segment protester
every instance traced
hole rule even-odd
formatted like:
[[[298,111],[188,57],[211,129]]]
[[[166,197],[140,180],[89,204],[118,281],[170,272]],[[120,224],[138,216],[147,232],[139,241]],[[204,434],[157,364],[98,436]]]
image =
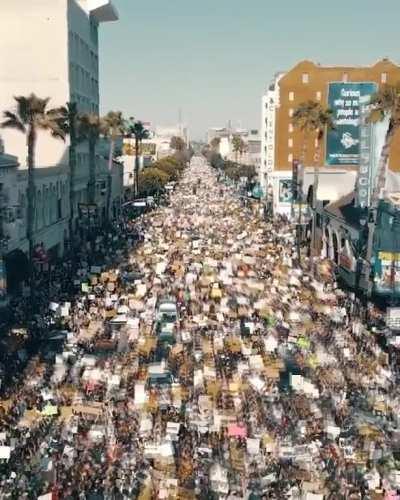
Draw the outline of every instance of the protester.
[[[261,210],[253,210],[251,199],[245,208],[233,187],[226,186],[200,158],[194,158],[166,205],[131,221],[125,220],[55,268],[50,283],[39,282],[40,309],[34,320],[38,338],[45,339],[46,351],[33,353],[19,378],[17,362],[13,378],[8,376],[6,398],[0,405],[0,498],[96,498],[213,498],[290,498],[295,499],[400,498],[398,352],[394,345],[387,353],[385,345],[355,313],[354,300],[338,289],[331,270],[324,261],[318,262],[316,278],[308,272],[309,262],[304,258],[304,268],[299,268],[291,223],[281,216],[265,222]]]

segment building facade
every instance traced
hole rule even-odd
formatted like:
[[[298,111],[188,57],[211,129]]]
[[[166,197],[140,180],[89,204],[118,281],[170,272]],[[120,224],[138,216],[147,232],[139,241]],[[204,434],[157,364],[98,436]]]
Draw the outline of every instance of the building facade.
[[[261,121],[261,130],[260,134],[261,138],[261,156],[259,172],[259,181],[264,193],[267,193],[268,181],[268,175],[273,172],[275,163],[275,135],[276,109],[279,105],[279,81],[283,74],[284,73],[279,73],[274,78],[262,98]]]
[[[5,110],[15,110],[14,96],[33,93],[42,98],[50,98],[48,109],[63,106],[68,102],[76,102],[79,113],[99,113],[99,48],[98,31],[101,23],[118,20],[117,12],[109,0],[31,0],[28,8],[24,0],[0,3],[0,15],[3,25],[3,35],[0,41],[0,116]],[[58,175],[67,176],[69,168],[69,137],[65,142],[54,139],[47,131],[39,131],[36,146],[35,165],[37,182]],[[87,202],[87,189],[89,174],[89,163],[88,144],[84,141],[77,146],[76,162],[76,178],[74,184],[75,215],[78,219],[81,205]],[[2,137],[7,153],[18,158],[19,170],[26,170],[26,137],[16,130],[2,129]],[[107,176],[107,161],[97,152],[96,201],[99,213],[105,212],[104,189]],[[65,182],[50,181],[48,192],[38,187],[36,203],[40,215],[42,199],[48,202],[48,195],[60,197],[63,204],[65,192],[60,191]],[[62,250],[65,235],[63,230],[51,232],[43,214],[43,234],[37,234],[51,248],[58,237],[57,244]],[[115,195],[113,191],[112,207],[120,200],[122,192]],[[117,165],[112,175],[113,179],[119,179],[120,169]],[[19,179],[24,176],[23,172],[18,172]],[[51,218],[58,212],[51,210]],[[74,220],[74,227],[78,227],[78,221]],[[23,183],[18,181],[20,188]],[[41,228],[40,217],[38,223]]]
[[[291,185],[293,160],[301,160],[305,150],[304,169],[313,175],[315,162],[318,161],[320,168],[320,191],[329,191],[329,198],[323,201],[335,201],[343,193],[339,193],[344,173],[358,170],[358,159],[345,154],[336,154],[344,160],[335,162],[330,154],[330,142],[332,138],[326,135],[320,145],[313,134],[309,134],[305,141],[304,133],[295,127],[292,119],[294,111],[300,104],[309,100],[319,102],[324,106],[343,105],[342,115],[347,119],[353,111],[355,121],[360,91],[352,92],[350,84],[368,85],[372,88],[378,89],[383,84],[393,84],[400,81],[400,67],[386,58],[369,67],[322,66],[309,61],[302,61],[279,78],[263,98],[263,120],[273,124],[270,134],[265,130],[267,137],[263,146],[263,155],[260,182],[270,182],[274,187],[274,207],[277,212],[290,213],[291,207],[291,198],[287,191]],[[389,162],[389,170],[394,171],[400,170],[400,133],[394,139]],[[345,133],[343,137],[336,137],[336,141],[340,141],[347,147],[346,140],[350,141],[350,145],[358,143],[358,137],[352,137]],[[333,90],[336,84],[343,86],[341,96],[332,101]],[[275,103],[274,116],[267,116],[270,99],[274,99]],[[268,150],[270,154],[270,164],[266,166]],[[265,174],[270,181],[265,181]],[[346,155],[350,160],[346,163]],[[346,84],[350,90],[346,91]],[[317,196],[321,199],[320,192]]]

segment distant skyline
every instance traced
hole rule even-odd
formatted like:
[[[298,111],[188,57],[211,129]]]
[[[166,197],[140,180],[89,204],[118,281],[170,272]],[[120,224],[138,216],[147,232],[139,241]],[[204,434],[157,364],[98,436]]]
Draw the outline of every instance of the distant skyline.
[[[261,118],[260,109],[261,95],[276,72],[289,69],[300,60],[309,59],[324,65],[370,65],[385,56],[397,63],[400,55],[398,51],[398,22],[400,10],[398,0],[387,0],[383,3],[370,0],[338,0],[330,3],[312,0],[306,2],[253,0],[246,2],[235,0],[203,0],[198,2],[183,0],[154,0],[148,3],[131,0],[112,0],[119,12],[119,22],[102,25],[100,35],[100,87],[102,112],[114,109],[156,125],[177,124],[180,109],[193,139],[204,139],[207,127],[224,126],[231,120],[233,125],[259,129]]]

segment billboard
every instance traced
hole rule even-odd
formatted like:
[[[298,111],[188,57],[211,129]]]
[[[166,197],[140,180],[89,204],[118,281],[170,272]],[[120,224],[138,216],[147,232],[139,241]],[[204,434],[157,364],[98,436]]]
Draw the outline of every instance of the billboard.
[[[156,144],[154,143],[142,143],[141,147],[140,148],[140,155],[155,156],[156,154]],[[135,144],[132,140],[132,142],[124,142],[123,147],[123,155],[131,156],[135,156],[136,152],[136,149]]]
[[[326,165],[359,165],[360,153],[360,98],[365,96],[372,95],[377,91],[377,84],[370,82],[356,82],[352,83],[342,82],[334,82],[329,84],[328,101],[328,106],[333,112],[333,118],[336,129],[327,131],[326,152]]]

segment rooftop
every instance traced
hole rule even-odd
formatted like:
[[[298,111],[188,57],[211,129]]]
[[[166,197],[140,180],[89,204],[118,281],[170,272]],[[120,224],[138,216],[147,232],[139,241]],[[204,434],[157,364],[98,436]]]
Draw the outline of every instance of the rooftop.
[[[117,21],[119,18],[117,10],[110,0],[88,0],[88,10],[92,16],[96,19],[98,23],[107,22]]]
[[[0,168],[11,167],[17,167],[19,163],[17,157],[15,156],[3,153],[0,153]]]

